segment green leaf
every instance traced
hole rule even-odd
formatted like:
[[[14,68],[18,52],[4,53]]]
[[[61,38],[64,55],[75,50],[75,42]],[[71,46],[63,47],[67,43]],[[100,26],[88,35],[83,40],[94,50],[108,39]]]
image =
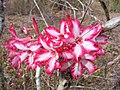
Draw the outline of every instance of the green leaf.
[[[39,29],[40,33],[41,32],[44,30],[45,26],[46,25],[41,25]]]

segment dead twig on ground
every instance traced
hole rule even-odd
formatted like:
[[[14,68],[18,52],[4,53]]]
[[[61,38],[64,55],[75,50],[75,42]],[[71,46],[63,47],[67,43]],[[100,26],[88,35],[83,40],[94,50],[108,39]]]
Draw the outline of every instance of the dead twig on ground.
[[[43,76],[41,76],[41,77],[50,89],[55,90],[55,88],[50,85],[48,81],[47,82]]]
[[[81,85],[77,86],[72,86],[69,88],[80,88],[78,89],[82,88],[80,89],[85,89],[96,90],[100,90],[92,87],[80,86]]]
[[[118,61],[120,61],[120,55],[118,55],[115,59],[107,64],[109,66],[113,65],[114,64]]]

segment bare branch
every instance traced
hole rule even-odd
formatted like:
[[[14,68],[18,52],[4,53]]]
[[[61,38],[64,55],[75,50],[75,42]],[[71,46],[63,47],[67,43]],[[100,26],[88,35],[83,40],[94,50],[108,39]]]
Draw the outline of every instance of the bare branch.
[[[74,14],[74,18],[76,18],[76,12],[74,7],[66,0],[66,3],[70,6],[73,11]]]
[[[29,13],[29,22],[31,19],[33,9],[37,6],[35,4],[31,9]]]
[[[120,16],[119,16],[117,17],[116,17],[108,21],[104,24],[103,25],[103,26],[105,29],[106,30],[112,29],[118,26],[119,24],[120,26]]]
[[[95,16],[93,15],[89,15],[93,18],[94,18],[95,21],[97,21],[101,22],[102,21]]]
[[[100,3],[105,13],[105,14],[107,21],[111,19],[110,18],[109,12],[105,3],[104,4],[104,0],[99,0]]]
[[[43,14],[40,9],[36,1],[37,0],[33,0],[37,8],[38,9],[41,16],[43,20],[46,25],[47,27],[48,25],[43,15]]]
[[[41,77],[50,89],[55,90],[55,88],[50,85],[48,81],[47,82],[43,76],[41,76]]]
[[[85,11],[85,7],[81,0],[78,0],[78,2],[82,5],[83,11]]]
[[[55,1],[49,0],[49,1],[57,4],[62,6],[66,7],[66,5],[59,3]],[[78,9],[74,7],[74,10],[78,10]],[[67,8],[71,9],[72,8],[68,6]]]
[[[83,1],[79,0],[78,1],[82,6],[82,10],[83,8],[82,13],[82,18],[84,16],[85,10],[85,5],[81,2]]]
[[[83,22],[88,10],[90,6],[93,2],[93,0],[90,0],[88,5],[86,9],[82,18],[81,23],[82,25],[82,21]]]

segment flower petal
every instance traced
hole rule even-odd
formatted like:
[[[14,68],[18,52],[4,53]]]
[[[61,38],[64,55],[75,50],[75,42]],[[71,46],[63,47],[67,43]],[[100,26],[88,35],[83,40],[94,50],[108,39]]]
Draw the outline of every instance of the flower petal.
[[[14,56],[13,56],[12,60],[10,62],[13,68],[14,67],[19,67],[20,62],[20,58],[16,55]]]
[[[13,45],[18,49],[23,50],[29,50],[27,46],[21,42],[17,41],[16,42],[15,41]]]
[[[26,34],[31,30],[33,29],[31,28],[27,28],[27,27],[23,25],[23,30],[24,34]]]
[[[99,49],[97,48],[99,47],[95,46],[95,43],[91,41],[83,41],[82,46],[83,44],[83,46],[89,54],[90,51],[94,51]]]
[[[7,43],[8,44],[13,44],[16,40],[17,39],[12,38],[8,40]]]
[[[40,42],[45,49],[49,50],[50,48],[47,44],[46,40],[45,39],[40,37],[40,39],[39,37]]]
[[[56,67],[56,59],[54,58],[52,58],[48,60],[47,68],[46,69],[46,73],[48,74],[52,74],[54,70]]]
[[[32,37],[30,36],[23,38],[17,38],[15,39],[21,42],[26,43],[27,43],[31,41]]]
[[[64,35],[65,34],[67,30],[66,29],[66,25],[67,21],[66,20],[62,20],[60,23],[60,33]]]
[[[55,47],[53,48],[60,47],[61,47],[63,43],[63,41],[62,40],[52,39],[48,41],[51,41],[49,43],[50,47]]]
[[[33,66],[32,66],[34,63],[35,59],[34,58],[35,54],[29,54],[28,62],[27,60],[28,66],[26,66],[30,69],[32,69]]]
[[[98,57],[96,55],[86,54],[85,55],[85,59],[94,60]]]
[[[97,28],[97,33],[99,34],[103,29],[104,31],[103,26],[102,24],[97,24],[95,27]]]
[[[72,68],[72,76],[76,79],[78,79],[79,76],[82,76],[82,67],[81,63],[76,63]]]
[[[18,54],[18,52],[14,51],[9,51],[8,54],[8,58],[9,58],[13,56]]]
[[[63,58],[68,59],[72,59],[74,57],[70,52],[66,51],[65,50],[62,54]]]
[[[77,44],[73,47],[73,54],[75,57],[77,61],[78,59],[78,57],[83,55],[84,54],[83,47],[81,45]]]
[[[90,74],[94,73],[97,69],[92,61],[88,60],[81,60],[81,61],[83,65],[84,67],[85,65],[85,67],[88,71]]]
[[[69,68],[74,64],[74,60],[72,59],[68,60],[64,60],[60,62],[61,67],[61,71],[64,71]]]
[[[97,32],[94,37],[96,37],[100,34],[103,29],[104,31],[103,26],[102,24],[97,24],[95,25]]]
[[[106,52],[105,51],[105,50],[101,48],[102,49],[99,49],[96,53],[99,55],[103,55],[104,56]]]
[[[50,58],[50,53],[48,52],[43,53],[45,52],[36,54],[35,58],[35,62],[38,63],[42,63],[46,61]]]
[[[45,32],[49,35],[53,37],[55,37],[59,36],[60,33],[59,32],[55,27],[50,26],[45,28]]]
[[[101,44],[105,44],[107,42],[108,38],[108,37],[104,35],[99,35],[101,36],[98,36],[95,38],[98,43]]]
[[[29,54],[27,52],[23,52],[17,56],[21,57],[20,58],[21,62],[22,62],[27,58]]]
[[[40,49],[40,45],[38,44],[34,44],[32,45],[31,45],[29,49],[34,52]]]
[[[38,35],[39,37],[39,30],[38,25],[34,17],[32,18],[33,20],[33,26],[36,31],[36,32]]]
[[[14,25],[13,24],[9,27],[10,33],[11,31],[12,36],[16,38],[17,36],[16,31],[14,29]]]
[[[92,26],[88,26],[85,28],[84,29],[83,34],[82,32],[81,37],[84,39],[82,40],[89,39],[90,39],[94,37],[97,32],[97,28],[95,28],[95,27],[91,25]]]
[[[82,27],[80,23],[77,19],[73,19],[72,21],[73,27],[72,32],[75,38],[79,36],[80,36],[81,30],[82,32]]]
[[[12,51],[16,51],[17,53],[17,50],[15,46],[11,45],[5,44],[5,46],[8,50]]]

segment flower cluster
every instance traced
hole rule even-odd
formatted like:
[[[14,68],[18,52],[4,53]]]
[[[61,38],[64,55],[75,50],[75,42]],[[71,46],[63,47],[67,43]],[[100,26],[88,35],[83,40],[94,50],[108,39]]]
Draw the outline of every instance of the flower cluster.
[[[65,71],[70,68],[73,78],[77,79],[80,75],[81,76],[84,70],[87,70],[90,74],[96,71],[97,69],[95,65],[94,64],[94,60],[96,60],[99,55],[104,55],[105,53],[106,52],[102,49],[102,45],[106,44],[107,39],[108,39],[106,35],[101,34],[101,32],[103,29],[102,24],[97,24],[88,26],[84,28],[83,29],[80,23],[77,19],[72,19],[68,16],[69,17],[65,20],[61,20],[59,29],[57,29],[53,26],[51,26],[45,27],[41,34],[40,32],[39,34],[39,29],[37,24],[34,18],[33,19],[33,29],[31,28],[23,27],[23,31],[26,35],[30,30],[35,30],[37,35],[37,39],[30,36],[23,38],[19,38],[17,35],[13,25],[11,25],[9,29],[11,33],[12,37],[12,38],[8,40],[5,46],[9,50],[8,57],[11,58],[12,58],[10,62],[13,67],[17,67],[20,74],[21,72],[21,65],[22,63],[26,63],[27,67],[34,70],[37,66],[41,67],[45,66],[46,68],[46,73],[51,74],[53,73],[55,69],[60,69],[61,71]]]

